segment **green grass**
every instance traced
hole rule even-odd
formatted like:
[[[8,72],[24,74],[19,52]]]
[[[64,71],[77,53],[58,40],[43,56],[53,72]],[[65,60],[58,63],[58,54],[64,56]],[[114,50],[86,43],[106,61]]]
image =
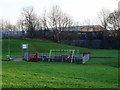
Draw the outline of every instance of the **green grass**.
[[[36,88],[40,87],[46,88],[44,87],[55,88],[77,88],[89,88],[87,87],[96,88],[115,88],[117,87],[117,83],[118,77],[117,78],[118,73],[117,68],[112,67],[108,66],[96,65],[88,65],[90,64],[84,65],[75,64],[65,63],[49,63],[41,62],[37,63],[25,62],[26,63],[20,62],[4,62],[3,65],[3,87],[5,87],[12,88],[10,87],[24,88],[26,87],[31,88],[36,87]]]
[[[49,52],[50,49],[77,49],[81,50],[81,52],[87,51],[91,51],[92,53],[91,57],[112,57],[110,58],[92,58],[84,65],[72,63],[65,63],[45,62],[3,62],[2,68],[3,74],[2,72],[3,84],[3,88],[117,88],[118,86],[118,61],[118,51],[116,50],[101,50],[89,49],[72,46],[60,44],[55,43],[47,41],[40,41],[22,40],[18,40],[12,39],[10,44],[11,48],[11,53],[12,57],[21,57],[21,52],[22,54],[21,48],[21,44],[24,43],[28,43],[30,48],[29,50],[32,52],[38,51],[39,52]],[[7,42],[9,42],[5,39],[1,42],[3,42],[3,50],[2,48],[3,56],[3,60],[5,60],[5,56],[7,51]]]

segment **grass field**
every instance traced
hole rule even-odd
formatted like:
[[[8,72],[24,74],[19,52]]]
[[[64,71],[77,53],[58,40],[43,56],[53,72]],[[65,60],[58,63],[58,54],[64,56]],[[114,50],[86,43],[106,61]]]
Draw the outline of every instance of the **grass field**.
[[[23,40],[17,40],[14,39],[10,40],[10,45],[11,55],[13,58],[22,56],[21,44],[24,43],[28,43],[30,48],[29,49],[30,52],[37,52],[35,51],[42,52],[49,52],[50,49],[78,49],[82,52],[84,51],[88,51],[92,52],[92,57],[104,57],[102,58],[92,58],[84,65],[72,63],[65,63],[45,62],[8,62],[4,61],[2,67],[2,76],[3,80],[2,84],[3,88],[117,88],[118,86],[118,51],[116,50],[103,50],[89,49],[72,46],[60,44],[55,43],[47,41],[43,41]],[[5,60],[5,56],[7,53],[8,41],[7,39],[3,39],[2,44],[3,45],[2,50],[2,59]]]

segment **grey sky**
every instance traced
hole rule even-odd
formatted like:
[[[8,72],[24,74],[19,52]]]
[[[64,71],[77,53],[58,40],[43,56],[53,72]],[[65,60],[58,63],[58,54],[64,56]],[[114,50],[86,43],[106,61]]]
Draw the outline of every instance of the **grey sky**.
[[[35,8],[37,14],[40,15],[43,11],[45,8],[48,12],[49,11],[51,7],[55,4],[59,5],[61,8],[63,12],[65,12],[71,16],[75,21],[79,21],[80,22],[84,21],[84,20],[89,18],[94,23],[96,23],[95,19],[97,18],[98,11],[99,13],[101,9],[106,8],[111,10],[109,11],[112,11],[118,8],[118,4],[119,0],[0,0],[0,19],[3,19],[8,20],[12,23],[16,23],[17,19],[19,19],[20,15],[20,13],[23,7],[32,6]]]

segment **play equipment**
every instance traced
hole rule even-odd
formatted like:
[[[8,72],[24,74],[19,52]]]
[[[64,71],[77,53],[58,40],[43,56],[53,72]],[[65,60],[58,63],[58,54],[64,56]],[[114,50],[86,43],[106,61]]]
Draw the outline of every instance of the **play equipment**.
[[[82,59],[82,64],[84,64],[90,59],[90,55],[88,54],[87,54],[83,56]]]
[[[29,59],[29,53],[27,52],[25,52],[23,56],[23,60],[28,61]]]
[[[34,62],[38,62],[38,53],[37,52],[34,54],[29,54],[29,59],[30,57],[29,61]]]
[[[27,53],[29,52],[24,53],[24,57],[22,58],[26,61],[37,62],[39,61],[44,62],[61,62],[76,63],[84,64],[90,59],[90,55],[91,53],[90,52],[86,52],[80,53],[79,50],[74,50],[68,49],[70,50],[50,50],[50,52],[48,53],[38,53],[36,52],[35,54]]]
[[[49,58],[49,53],[39,53],[38,58],[38,60],[44,62],[48,62]]]
[[[24,52],[23,60],[28,61],[34,62],[38,62],[38,53],[37,52],[34,54],[33,54],[26,52],[25,54]]]
[[[83,52],[82,63],[83,64],[85,64],[90,58],[90,56],[91,52]]]
[[[49,63],[52,59],[52,61],[59,62],[71,62],[72,63],[73,62],[73,58],[75,50],[50,50],[49,57]]]

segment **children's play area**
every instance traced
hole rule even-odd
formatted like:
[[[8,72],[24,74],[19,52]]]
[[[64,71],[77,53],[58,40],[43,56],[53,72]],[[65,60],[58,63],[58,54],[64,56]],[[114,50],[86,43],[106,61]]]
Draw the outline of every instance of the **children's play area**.
[[[40,62],[38,61],[43,62],[61,62],[74,63],[85,64],[90,58],[90,56],[91,52],[80,52],[79,50],[69,49],[52,49],[47,53],[41,53],[37,52],[35,53],[31,53],[28,48],[28,44],[22,44],[22,60],[30,62]],[[7,58],[7,60],[12,60],[12,58],[10,57],[8,57],[9,56],[11,55],[9,53],[7,56]]]
[[[86,52],[80,53],[78,49],[77,51],[75,50],[50,50],[50,52],[48,53],[39,53],[37,52],[33,54],[33,53],[28,52],[24,52],[23,55],[23,60],[33,62],[39,62],[37,61],[46,62],[61,62],[76,63],[84,64],[90,59],[90,55],[91,53],[90,52]]]

